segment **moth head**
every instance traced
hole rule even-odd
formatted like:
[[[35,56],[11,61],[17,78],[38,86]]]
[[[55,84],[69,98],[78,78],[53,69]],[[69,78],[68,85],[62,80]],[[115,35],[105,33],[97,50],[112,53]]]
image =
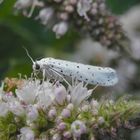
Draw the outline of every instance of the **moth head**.
[[[27,49],[23,47],[25,50],[28,57],[29,57],[33,64],[32,67],[34,72],[40,71],[41,69],[41,63],[40,65],[39,61],[34,61],[32,57],[30,55]]]
[[[34,71],[40,71],[41,67],[39,63],[38,62],[34,62],[32,67]]]

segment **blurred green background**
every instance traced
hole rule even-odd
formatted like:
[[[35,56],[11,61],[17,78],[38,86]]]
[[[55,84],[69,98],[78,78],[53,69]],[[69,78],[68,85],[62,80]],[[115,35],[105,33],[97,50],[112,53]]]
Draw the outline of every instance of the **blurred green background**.
[[[45,56],[48,56],[60,58],[65,58],[65,59],[75,51],[75,45],[79,38],[77,34],[73,31],[70,32],[65,36],[60,39],[56,39],[54,34],[45,27],[42,25],[37,21],[24,17],[19,14],[18,15],[14,13],[14,9],[13,6],[15,2],[15,0],[3,0],[5,1],[1,4],[0,5],[0,79],[2,79],[6,76],[17,76],[17,73],[22,73],[24,76],[24,74],[29,75],[32,70],[32,64],[28,57],[27,56],[25,50],[21,47],[23,47],[27,48],[30,54],[34,59],[38,59]],[[116,14],[120,15],[127,11],[127,10],[140,2],[139,0],[107,0],[107,3],[110,8],[114,14]]]

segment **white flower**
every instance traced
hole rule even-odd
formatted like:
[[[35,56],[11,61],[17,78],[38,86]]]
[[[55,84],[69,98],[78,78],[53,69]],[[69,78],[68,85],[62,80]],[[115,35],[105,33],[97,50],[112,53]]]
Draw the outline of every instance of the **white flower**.
[[[27,121],[31,123],[37,119],[38,115],[38,111],[35,106],[31,105],[30,104],[27,108]]]
[[[50,96],[46,93],[43,92],[39,94],[38,99],[38,104],[40,107],[44,107],[47,108],[50,104],[51,106],[52,101],[53,101]]]
[[[77,120],[73,122],[71,126],[71,130],[74,137],[79,137],[83,134],[86,133],[87,130],[85,125],[84,122],[80,121],[81,120]]]
[[[54,11],[52,8],[45,8],[41,9],[37,18],[38,19],[40,19],[42,23],[42,24],[47,25],[50,19],[52,18]]]
[[[59,23],[55,25],[54,24],[53,31],[54,32],[55,32],[57,38],[59,38],[65,34],[67,32],[68,28],[68,24],[65,22],[61,22]]]
[[[16,115],[19,116],[23,115],[25,112],[23,107],[18,101],[15,101],[7,103],[9,104],[9,110]]]
[[[88,91],[86,87],[84,87],[82,82],[80,82],[80,83],[71,89],[71,94],[70,92],[71,96],[71,100],[73,104],[78,106],[79,105],[80,105],[82,101],[86,100],[92,93],[92,90],[90,90]]]
[[[88,15],[87,17],[87,13],[90,9],[91,8],[91,4],[92,0],[79,0],[79,2],[77,4],[77,11],[80,16],[84,16],[85,18],[85,19],[89,20]]]
[[[21,89],[16,89],[16,94],[20,101],[24,101],[26,104],[30,104],[34,103],[36,98],[39,91],[39,81],[35,80],[37,81],[29,81],[25,82],[25,83],[22,87]]]
[[[20,134],[21,132],[20,136],[20,140],[34,140],[34,136],[35,138],[34,133],[30,128],[26,127],[24,127],[20,129]]]
[[[3,102],[0,102],[0,116],[5,116],[9,110],[8,108],[8,104]]]
[[[46,108],[50,105],[51,105],[51,104],[54,100],[55,99],[54,90],[54,86],[50,83],[47,81],[43,83],[42,84],[40,87],[40,89],[38,93],[37,102],[38,105]]]

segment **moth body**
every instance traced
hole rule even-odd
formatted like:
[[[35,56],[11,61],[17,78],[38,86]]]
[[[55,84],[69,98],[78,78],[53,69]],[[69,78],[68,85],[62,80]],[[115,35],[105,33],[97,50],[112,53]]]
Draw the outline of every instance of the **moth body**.
[[[46,72],[46,74],[53,75],[54,73],[62,76],[66,76],[70,77],[75,78],[80,81],[83,81],[90,84],[97,84],[101,86],[108,86],[115,85],[118,81],[117,75],[115,70],[111,68],[105,67],[100,67],[88,65],[63,60],[51,58],[44,58],[40,60],[35,62],[33,65],[33,69],[36,70],[37,70],[37,68],[43,72],[44,69]]]

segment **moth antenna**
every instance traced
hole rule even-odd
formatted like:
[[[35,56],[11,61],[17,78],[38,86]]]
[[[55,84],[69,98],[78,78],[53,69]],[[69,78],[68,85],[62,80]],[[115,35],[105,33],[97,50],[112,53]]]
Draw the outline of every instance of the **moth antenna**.
[[[23,49],[25,49],[27,55],[30,59],[32,62],[32,63],[36,63],[35,62],[31,56],[28,51],[24,46]]]

